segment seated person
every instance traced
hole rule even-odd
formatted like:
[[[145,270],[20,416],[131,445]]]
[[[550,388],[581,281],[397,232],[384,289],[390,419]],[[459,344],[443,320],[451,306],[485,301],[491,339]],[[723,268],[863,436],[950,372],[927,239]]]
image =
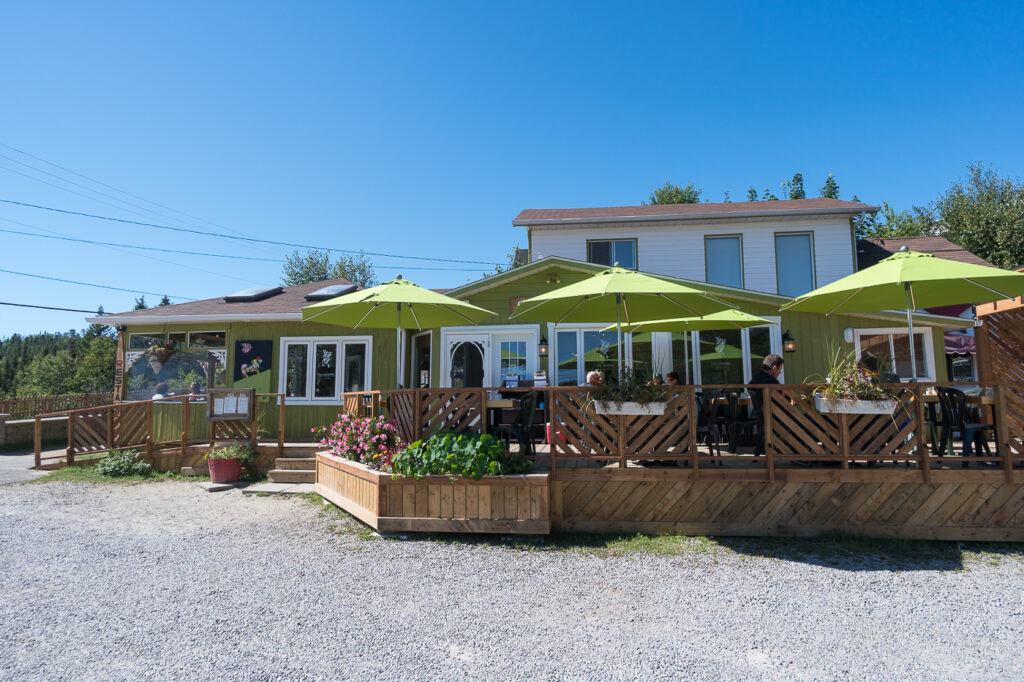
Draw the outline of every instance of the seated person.
[[[593,370],[587,373],[585,382],[582,387],[595,387],[603,385],[604,383],[603,373],[598,370]]]
[[[170,393],[169,389],[169,385],[165,382],[161,381],[155,386],[154,390],[154,394],[151,399],[156,400],[161,399],[167,397]]]
[[[669,386],[676,386],[680,384],[679,374],[674,371],[670,371],[666,376],[665,384]]]
[[[780,385],[778,378],[782,371],[784,362],[782,357],[776,354],[769,354],[763,358],[761,370],[750,381],[750,386],[763,385]],[[750,394],[755,418],[758,422],[758,433],[754,454],[758,455],[764,453],[764,416],[763,391],[759,389],[748,389]]]

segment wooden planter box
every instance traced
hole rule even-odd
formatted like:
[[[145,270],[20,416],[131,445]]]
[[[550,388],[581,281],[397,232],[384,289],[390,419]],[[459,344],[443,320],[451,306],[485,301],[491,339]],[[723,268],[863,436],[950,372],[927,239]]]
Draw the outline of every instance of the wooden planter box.
[[[895,400],[829,400],[820,395],[815,394],[814,398],[817,411],[821,413],[850,414],[879,414],[892,415],[897,407]]]
[[[642,405],[640,403],[627,401],[620,404],[609,402],[595,402],[595,409],[598,414],[609,415],[663,415],[667,404],[663,402],[653,402]]]
[[[447,476],[429,476],[419,480],[382,473],[359,463],[322,452],[317,454],[316,492],[380,532],[448,532],[471,533],[544,534],[550,533],[548,474],[535,474],[485,477],[479,481],[468,479],[452,479]]]

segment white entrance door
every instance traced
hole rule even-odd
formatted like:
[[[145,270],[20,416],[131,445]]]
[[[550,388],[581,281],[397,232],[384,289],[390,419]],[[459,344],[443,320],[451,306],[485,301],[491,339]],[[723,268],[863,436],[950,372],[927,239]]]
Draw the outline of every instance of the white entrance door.
[[[445,355],[446,363],[446,374],[442,379],[447,386],[454,388],[477,388],[491,385],[490,340],[489,335],[474,335],[448,334],[446,341]]]

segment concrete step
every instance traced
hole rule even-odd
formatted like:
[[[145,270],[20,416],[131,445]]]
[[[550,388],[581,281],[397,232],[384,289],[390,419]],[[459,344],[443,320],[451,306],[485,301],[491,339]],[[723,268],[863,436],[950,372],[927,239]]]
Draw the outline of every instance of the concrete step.
[[[181,474],[184,476],[209,476],[209,466],[204,464],[203,465],[189,466],[185,466],[181,467]]]
[[[316,474],[315,470],[299,470],[275,469],[268,472],[268,478],[271,483],[315,483],[316,478]]]
[[[316,458],[293,457],[275,458],[275,468],[279,470],[303,470],[314,471],[316,467]]]

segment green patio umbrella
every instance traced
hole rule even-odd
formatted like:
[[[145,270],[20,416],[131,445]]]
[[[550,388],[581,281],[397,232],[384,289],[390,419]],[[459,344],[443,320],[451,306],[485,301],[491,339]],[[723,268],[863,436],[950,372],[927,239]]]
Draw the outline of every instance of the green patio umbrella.
[[[396,328],[396,387],[401,387],[399,372],[401,353],[401,328],[414,328],[418,330],[456,324],[476,324],[490,317],[495,317],[495,313],[442,294],[422,288],[410,281],[404,280],[400,275],[395,279],[376,286],[303,307],[302,312],[302,321],[313,321],[353,328]]]
[[[685,381],[688,385],[690,371],[687,338],[688,332],[725,329],[740,329],[777,323],[770,320],[746,313],[739,310],[731,309],[699,317],[688,317],[654,320],[623,325],[623,330],[631,332],[682,332],[684,336],[684,345]],[[609,331],[616,328],[609,325],[601,331]]]
[[[616,266],[583,280],[522,301],[517,306],[513,318],[522,317],[556,323],[582,323],[605,322],[615,317],[617,331],[618,347],[622,347],[622,320],[628,324],[645,320],[662,319],[675,313],[698,317],[728,309],[732,306],[711,296],[708,292],[694,287],[668,281],[654,276]],[[618,368],[621,375],[623,361],[621,351],[618,355]]]
[[[798,297],[780,308],[785,311],[823,313],[827,316],[836,313],[851,313],[906,308],[912,379],[917,382],[916,360],[913,348],[913,310],[961,304],[976,304],[1017,297],[1024,294],[1024,274],[991,267],[942,259],[929,254],[911,251],[903,247],[901,251],[872,266]]]

